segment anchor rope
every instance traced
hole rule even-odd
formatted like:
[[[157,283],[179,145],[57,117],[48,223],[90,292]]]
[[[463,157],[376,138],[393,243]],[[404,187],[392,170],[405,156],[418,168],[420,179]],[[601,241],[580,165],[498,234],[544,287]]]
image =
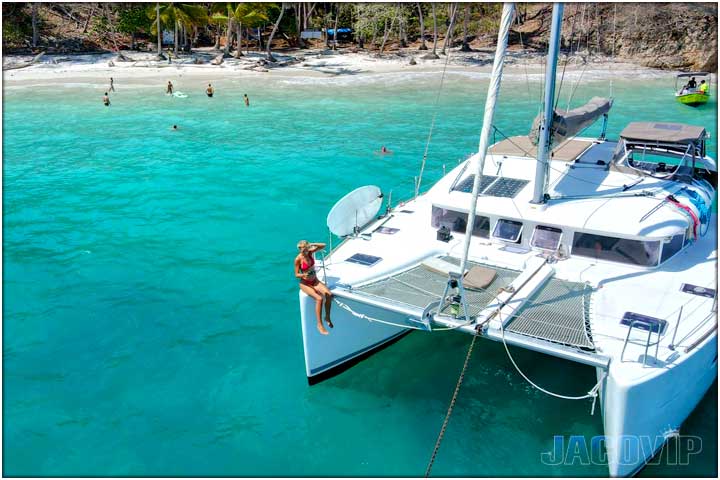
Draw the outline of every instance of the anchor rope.
[[[403,328],[407,328],[419,330],[422,330],[422,328],[403,324],[399,324],[378,319],[355,311],[350,307],[346,304],[340,301],[334,296],[333,297],[335,303],[340,307],[344,309],[356,317],[372,322],[382,323],[388,325]]]
[[[429,477],[440,446],[442,441],[453,410],[462,384],[466,373],[476,340],[478,335],[476,330],[469,347],[462,369],[452,396],[450,404],[437,439],[427,468],[425,474],[425,478]]]

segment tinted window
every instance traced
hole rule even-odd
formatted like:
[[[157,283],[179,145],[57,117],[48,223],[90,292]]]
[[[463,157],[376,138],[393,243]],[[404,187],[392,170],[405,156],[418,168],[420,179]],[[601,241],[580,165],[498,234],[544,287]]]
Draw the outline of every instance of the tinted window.
[[[520,241],[523,225],[521,222],[503,219],[500,219],[496,224],[493,234],[494,237],[504,240],[508,242],[517,243]]]
[[[673,236],[669,242],[663,244],[663,246],[661,262],[664,262],[675,254],[682,249],[684,241],[684,234]]]
[[[433,206],[432,211],[431,225],[435,228],[439,228],[441,226],[445,226],[454,232],[462,233],[466,233],[468,213],[454,211]],[[473,230],[473,236],[488,238],[489,234],[489,220],[487,217],[476,215]]]
[[[617,238],[584,233],[576,233],[573,241],[572,254],[598,259],[643,266],[652,266],[657,265],[660,251],[660,241],[643,241]]]
[[[532,246],[540,249],[554,251],[558,249],[562,234],[562,230],[558,228],[538,225],[535,228],[531,244]]]

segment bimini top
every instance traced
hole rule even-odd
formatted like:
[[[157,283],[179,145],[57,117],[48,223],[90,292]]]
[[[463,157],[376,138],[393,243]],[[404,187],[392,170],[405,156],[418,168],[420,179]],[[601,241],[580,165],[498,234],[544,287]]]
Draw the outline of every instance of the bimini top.
[[[621,132],[620,137],[623,139],[638,142],[659,142],[683,144],[689,144],[704,140],[706,137],[706,132],[703,127],[693,126],[684,124],[676,123],[642,122],[632,122]]]
[[[708,76],[711,74],[707,72],[690,72],[688,73],[681,73],[676,76],[678,78],[688,77],[699,76]]]

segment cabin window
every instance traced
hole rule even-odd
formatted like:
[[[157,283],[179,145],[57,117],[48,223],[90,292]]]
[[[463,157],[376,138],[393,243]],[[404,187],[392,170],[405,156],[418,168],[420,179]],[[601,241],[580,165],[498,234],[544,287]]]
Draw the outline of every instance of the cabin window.
[[[572,254],[598,259],[642,266],[654,266],[658,263],[661,241],[643,241],[604,236],[587,233],[576,233],[573,241]]]
[[[433,205],[432,209],[431,226],[437,228],[445,226],[454,232],[465,233],[467,226],[468,214],[464,212],[460,212],[439,207]],[[484,238],[489,238],[489,218],[484,216],[476,215],[472,235]]]
[[[537,225],[534,230],[533,236],[531,240],[531,245],[536,248],[549,251],[557,251],[558,247],[559,247],[562,235],[562,230],[558,228],[547,226]]]
[[[672,236],[668,241],[663,243],[661,262],[664,262],[673,256],[682,249],[684,242],[685,237],[684,232],[683,234]]]
[[[493,237],[511,243],[518,243],[520,242],[523,226],[522,222],[504,219],[500,219],[496,224],[493,233]]]

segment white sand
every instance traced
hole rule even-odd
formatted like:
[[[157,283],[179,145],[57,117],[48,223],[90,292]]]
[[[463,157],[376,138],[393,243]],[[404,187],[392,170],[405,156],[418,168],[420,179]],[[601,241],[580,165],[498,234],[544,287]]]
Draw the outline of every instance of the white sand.
[[[193,55],[182,55],[170,64],[165,61],[158,61],[154,53],[122,52],[132,61],[120,61],[116,54],[70,55],[46,55],[37,63],[27,68],[3,71],[3,83],[5,87],[22,86],[50,86],[59,84],[107,84],[110,77],[123,84],[156,85],[160,82],[184,77],[194,82],[244,78],[298,80],[312,80],[321,83],[325,81],[335,83],[341,81],[346,84],[373,76],[394,77],[401,81],[415,75],[423,76],[438,75],[445,67],[446,57],[441,55],[439,59],[427,60],[422,57],[428,52],[407,51],[380,56],[363,52],[354,54],[348,51],[311,50],[295,51],[292,55],[275,53],[277,64],[258,65],[264,58],[264,54],[254,51],[239,59],[229,58],[218,66],[208,63],[218,53],[209,48],[196,50]],[[566,76],[570,78],[581,75],[586,79],[667,77],[671,73],[618,62],[611,62],[606,58],[596,58],[586,64],[580,55],[568,60]],[[465,53],[453,50],[447,63],[447,75],[482,79],[489,77],[494,55],[493,49]],[[545,59],[541,55],[510,52],[506,58],[505,77],[541,79]],[[12,56],[3,58],[5,66],[29,60],[33,57]],[[194,64],[196,58],[200,58],[206,63]],[[412,57],[417,65],[409,64]]]

